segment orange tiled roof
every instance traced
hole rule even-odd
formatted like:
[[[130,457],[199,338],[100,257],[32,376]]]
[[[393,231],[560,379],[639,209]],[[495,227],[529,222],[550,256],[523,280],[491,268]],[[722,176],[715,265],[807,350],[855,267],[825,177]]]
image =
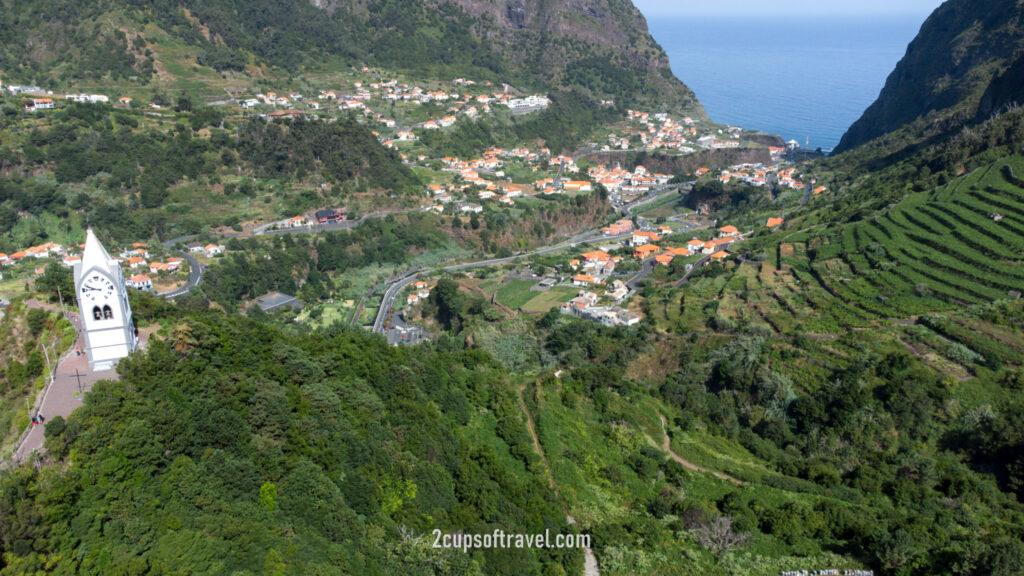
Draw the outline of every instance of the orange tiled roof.
[[[610,255],[603,251],[598,250],[582,254],[581,257],[586,260],[591,260],[606,261],[611,259]]]

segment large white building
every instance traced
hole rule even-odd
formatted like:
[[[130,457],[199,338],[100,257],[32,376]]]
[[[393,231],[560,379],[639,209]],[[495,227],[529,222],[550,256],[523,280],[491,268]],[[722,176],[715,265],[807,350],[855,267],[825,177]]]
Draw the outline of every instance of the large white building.
[[[125,282],[118,262],[110,256],[89,228],[81,261],[74,265],[75,286],[82,320],[82,325],[90,367],[96,370],[110,369],[120,360],[136,349],[138,340],[129,304]]]

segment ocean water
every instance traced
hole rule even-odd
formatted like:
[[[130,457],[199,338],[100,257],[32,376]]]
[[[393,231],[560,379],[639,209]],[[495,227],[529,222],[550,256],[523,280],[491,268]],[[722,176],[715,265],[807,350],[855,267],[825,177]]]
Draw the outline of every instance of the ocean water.
[[[877,97],[887,78],[918,31],[924,20],[905,16],[884,19],[864,19],[845,17],[711,17],[685,18],[677,16],[651,15],[648,19],[649,29],[668,54],[675,75],[694,90],[713,121],[772,133],[827,151],[836,146],[846,130]]]

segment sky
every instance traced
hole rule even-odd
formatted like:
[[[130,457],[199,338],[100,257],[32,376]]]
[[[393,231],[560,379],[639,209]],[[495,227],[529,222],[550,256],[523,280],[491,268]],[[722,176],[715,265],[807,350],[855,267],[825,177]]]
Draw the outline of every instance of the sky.
[[[941,4],[943,0],[712,0],[633,0],[634,4],[647,16],[655,14],[697,15],[720,14],[736,15],[741,14],[748,14],[837,15],[842,14],[870,16],[898,15],[920,15],[922,20]]]

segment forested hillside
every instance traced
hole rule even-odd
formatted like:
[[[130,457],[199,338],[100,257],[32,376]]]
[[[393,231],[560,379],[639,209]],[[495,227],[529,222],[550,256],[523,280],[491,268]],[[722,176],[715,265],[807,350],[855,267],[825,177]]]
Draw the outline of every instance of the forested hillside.
[[[395,70],[415,72],[421,78],[449,79],[461,76],[512,83],[529,90],[578,87],[595,97],[616,99],[624,106],[642,104],[705,116],[693,93],[673,76],[664,53],[648,34],[643,17],[631,2],[620,0],[587,0],[586,5],[534,1],[506,3],[430,0],[355,0],[310,2],[306,0],[258,0],[253,2],[112,0],[84,4],[59,0],[4,0],[0,18],[0,69],[11,79],[65,87],[78,81],[107,79],[143,85],[166,85],[168,77],[197,75],[200,82],[217,81],[222,74],[260,78],[270,75],[284,76],[340,64],[348,66],[376,65]],[[188,70],[193,67],[218,72],[212,75]]]
[[[224,120],[223,112],[209,108],[155,115],[103,105],[74,104],[45,118],[20,117],[13,111],[0,119],[0,126],[8,136],[0,148],[0,250],[8,253],[49,239],[67,243],[71,233],[87,219],[115,239],[129,241],[195,234],[207,227],[230,226],[263,213],[276,216],[321,207],[326,203],[341,203],[346,195],[366,192],[404,196],[420,190],[420,180],[393,151],[383,148],[370,131],[349,117],[336,122],[300,119],[269,122],[257,118]],[[18,214],[32,214],[32,218],[18,218]],[[186,98],[179,107],[191,106]]]

